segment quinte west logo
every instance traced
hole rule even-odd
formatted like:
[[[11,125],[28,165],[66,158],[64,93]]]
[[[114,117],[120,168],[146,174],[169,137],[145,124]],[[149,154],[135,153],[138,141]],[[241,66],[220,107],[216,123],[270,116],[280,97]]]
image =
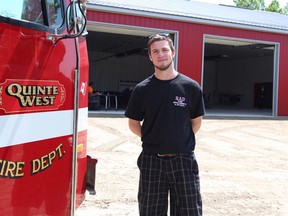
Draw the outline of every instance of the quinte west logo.
[[[17,80],[7,79],[4,83],[0,83],[0,110],[2,109],[6,113],[23,112],[40,111],[45,111],[58,109],[64,102],[66,98],[66,91],[63,85],[58,82],[60,81],[32,80]]]

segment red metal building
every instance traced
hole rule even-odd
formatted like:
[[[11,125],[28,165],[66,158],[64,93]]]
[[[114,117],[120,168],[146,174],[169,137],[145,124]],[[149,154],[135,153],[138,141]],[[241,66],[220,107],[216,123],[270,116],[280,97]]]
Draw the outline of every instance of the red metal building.
[[[106,91],[120,92],[123,88],[132,86],[149,74],[142,72],[137,76],[135,71],[140,71],[144,68],[150,68],[149,63],[137,63],[136,67],[132,64],[143,58],[148,35],[157,32],[168,32],[172,34],[178,55],[175,61],[178,71],[191,77],[200,83],[211,107],[225,107],[232,110],[236,107],[258,112],[258,115],[263,115],[263,109],[265,115],[274,117],[279,116],[288,116],[288,102],[286,92],[286,87],[288,83],[288,17],[275,13],[260,11],[256,11],[228,6],[195,2],[183,0],[156,1],[148,0],[94,0],[89,1],[87,14],[89,35],[88,39],[90,70],[90,78],[93,82],[102,81],[98,85],[99,90]]]

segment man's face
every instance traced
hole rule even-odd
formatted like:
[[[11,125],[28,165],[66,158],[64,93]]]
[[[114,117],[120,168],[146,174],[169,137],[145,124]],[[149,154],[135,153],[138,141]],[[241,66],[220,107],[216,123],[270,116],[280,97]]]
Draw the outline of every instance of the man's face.
[[[161,41],[156,41],[151,44],[150,47],[151,52],[149,56],[149,57],[153,64],[156,68],[162,71],[166,70],[172,65],[173,59],[175,55],[175,51],[172,51],[169,45],[168,41],[164,40],[159,40]]]

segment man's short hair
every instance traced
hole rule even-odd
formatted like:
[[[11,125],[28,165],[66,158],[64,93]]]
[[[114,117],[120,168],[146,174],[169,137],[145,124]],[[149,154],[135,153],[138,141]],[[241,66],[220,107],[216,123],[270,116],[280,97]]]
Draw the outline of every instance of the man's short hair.
[[[175,51],[175,46],[174,48],[173,42],[171,38],[169,33],[155,33],[157,34],[152,34],[154,35],[149,36],[149,40],[147,44],[148,49],[148,53],[150,56],[151,52],[151,48],[150,48],[152,43],[156,42],[154,41],[159,41],[164,40],[168,41],[170,49],[173,51]]]

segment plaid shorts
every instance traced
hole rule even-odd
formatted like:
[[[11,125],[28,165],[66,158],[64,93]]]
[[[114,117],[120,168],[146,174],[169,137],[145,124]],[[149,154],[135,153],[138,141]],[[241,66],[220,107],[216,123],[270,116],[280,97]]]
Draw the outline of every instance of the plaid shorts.
[[[149,154],[142,152],[139,157],[137,163],[140,170],[140,175],[138,197],[140,216],[166,216],[168,209],[168,195],[170,191],[170,216],[202,216],[202,201],[200,191],[200,185],[198,165],[194,154],[185,156],[165,157],[161,157],[156,154]]]

